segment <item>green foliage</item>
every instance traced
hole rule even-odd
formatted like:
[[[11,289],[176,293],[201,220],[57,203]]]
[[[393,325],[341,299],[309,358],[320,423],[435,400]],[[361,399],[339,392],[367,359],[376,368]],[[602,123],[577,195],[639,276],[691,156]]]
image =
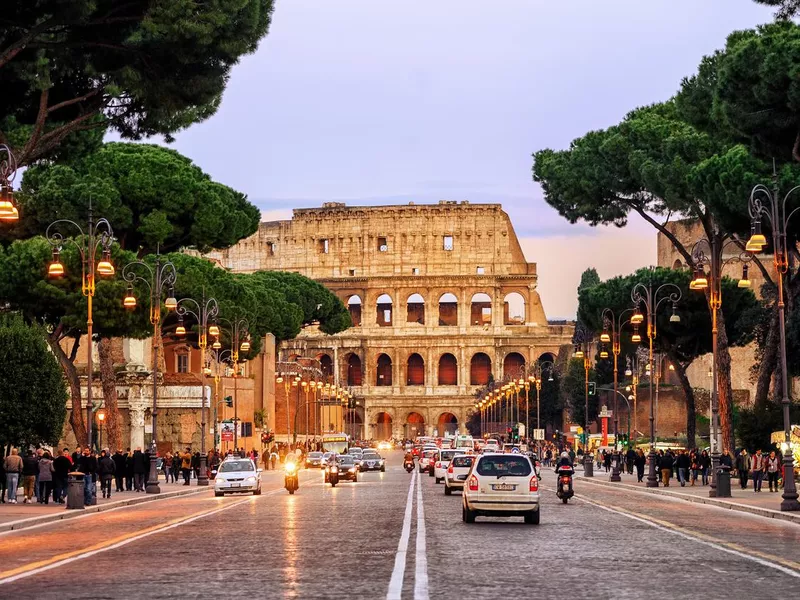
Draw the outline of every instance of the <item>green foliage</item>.
[[[122,143],[110,143],[70,165],[50,164],[32,167],[25,172],[19,197],[23,219],[12,233],[20,237],[29,237],[45,230],[49,223],[58,218],[72,219],[80,223],[86,220],[90,199],[96,215],[102,215],[109,220],[122,247],[137,252],[154,253],[158,247],[167,252],[190,246],[202,252],[229,247],[257,230],[260,220],[260,210],[247,201],[246,196],[214,181],[191,161],[174,150],[154,145]]]
[[[566,371],[560,383],[561,404],[567,410],[572,422],[584,425],[586,400],[585,393],[585,371],[583,359],[571,358],[567,364]],[[597,396],[589,396],[588,409],[588,417],[590,425],[597,419],[598,409]],[[596,375],[592,367],[589,372],[589,380],[593,381]]]
[[[779,19],[789,19],[800,13],[800,0],[755,0],[757,3],[777,7],[776,18]]]
[[[545,428],[549,425],[554,428],[560,428],[562,423],[562,414],[563,408],[560,397],[561,375],[553,368],[552,375],[553,381],[549,381],[550,373],[549,369],[545,371],[539,394],[539,414],[541,427]],[[529,421],[531,429],[536,428],[537,404],[537,398],[535,388],[531,388],[529,395]],[[522,419],[524,423],[524,417]]]
[[[781,404],[769,402],[763,405],[757,405],[753,407],[741,408],[736,423],[736,437],[739,443],[750,452],[760,449],[768,451],[774,447],[770,440],[773,432],[784,430],[783,411]],[[800,405],[792,403],[790,407],[791,423],[800,422]]]
[[[216,0],[210,3],[193,0],[135,0],[127,3],[114,0],[30,0],[3,7],[4,19],[0,39],[0,129],[12,143],[23,166],[51,156],[69,136],[79,136],[83,130],[110,127],[126,138],[137,139],[157,134],[169,135],[216,112],[231,70],[241,56],[253,52],[269,27],[274,0]]]
[[[26,325],[19,317],[0,318],[0,442],[19,446],[29,444],[55,444],[61,435],[66,415],[67,390],[59,364],[49,349],[44,339],[44,333],[39,327]]]

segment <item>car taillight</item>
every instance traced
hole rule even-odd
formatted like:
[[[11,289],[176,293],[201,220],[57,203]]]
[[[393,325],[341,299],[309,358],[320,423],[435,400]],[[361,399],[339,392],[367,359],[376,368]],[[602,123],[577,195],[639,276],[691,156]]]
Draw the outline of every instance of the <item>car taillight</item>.
[[[450,465],[447,470],[447,471],[449,474],[453,474],[454,470],[452,465]]]
[[[477,477],[473,476],[471,476],[469,480],[468,485],[470,491],[477,491],[479,487]]]
[[[530,483],[529,491],[533,492],[538,492],[538,479],[536,475],[535,475],[531,478]]]
[[[438,462],[435,464],[435,468],[439,469],[443,467],[442,466],[441,462]]]

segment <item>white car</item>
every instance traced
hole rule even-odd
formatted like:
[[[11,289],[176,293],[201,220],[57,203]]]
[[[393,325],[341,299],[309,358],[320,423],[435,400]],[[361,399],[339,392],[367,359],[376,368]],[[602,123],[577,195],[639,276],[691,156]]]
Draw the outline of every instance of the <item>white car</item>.
[[[227,493],[251,492],[255,495],[261,495],[261,477],[262,469],[258,469],[255,464],[251,459],[244,459],[237,458],[233,459],[226,459],[220,465],[214,483],[215,496],[220,497]]]
[[[529,457],[521,454],[485,454],[476,458],[463,489],[462,500],[462,520],[466,523],[474,523],[477,516],[491,516],[500,517],[523,516],[526,524],[540,524],[540,504],[539,481]]]
[[[433,474],[437,484],[444,480],[446,471],[453,457],[460,454],[464,454],[464,448],[460,449],[445,449],[441,450],[435,460]]]
[[[444,483],[444,491],[445,495],[451,495],[454,490],[463,490],[465,483],[475,459],[474,455],[457,454],[452,459],[445,472]]]
[[[491,438],[485,441],[483,448],[483,452],[500,452],[500,445],[497,439]]]
[[[393,449],[393,446],[392,442],[388,441],[383,441],[378,443],[378,450],[388,451]]]
[[[421,454],[418,461],[418,465],[419,473],[423,473],[429,471],[433,472],[433,464],[434,458],[438,453],[438,449],[430,449],[428,450],[424,450]]]

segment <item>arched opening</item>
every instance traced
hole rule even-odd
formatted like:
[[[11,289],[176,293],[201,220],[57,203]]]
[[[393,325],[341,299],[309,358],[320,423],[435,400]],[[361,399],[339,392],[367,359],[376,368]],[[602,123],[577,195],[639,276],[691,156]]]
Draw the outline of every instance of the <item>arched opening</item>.
[[[350,314],[353,326],[360,326],[362,323],[362,299],[357,295],[351,295],[347,301],[347,307]]]
[[[382,294],[377,300],[377,325],[382,326],[392,326],[392,304],[393,306],[392,298],[387,294]]]
[[[470,373],[470,381],[471,385],[486,385],[489,381],[491,370],[491,359],[484,353],[477,353],[471,358]]]
[[[437,431],[439,436],[451,435],[456,435],[458,432],[458,422],[457,418],[453,413],[445,412],[439,416],[437,424]]]
[[[554,364],[555,364],[556,358],[554,354],[547,352],[548,353],[544,353],[536,360],[541,364],[548,361]]]
[[[488,294],[482,293],[476,293],[471,300],[470,325],[477,326],[491,324],[492,320],[492,305],[491,298]]]
[[[454,355],[449,353],[445,353],[439,358],[438,383],[440,385],[457,385],[458,381],[458,374],[457,361]]]
[[[439,326],[458,326],[458,310],[457,297],[451,293],[444,293],[439,300]]]
[[[525,376],[525,367],[526,363],[524,357],[520,354],[516,352],[511,352],[505,357],[503,365],[503,372],[504,378],[517,379],[521,378]]]
[[[419,436],[425,435],[425,424],[424,417],[418,413],[413,412],[408,415],[404,426],[405,432],[404,430],[405,437],[412,440]]]
[[[679,270],[683,268],[683,265],[680,259],[676,259],[673,264],[672,269],[675,270]]]
[[[364,435],[363,428],[363,420],[361,415],[357,409],[349,409],[344,412],[344,425],[345,433],[351,436],[351,439],[358,440],[363,439]]]
[[[376,417],[375,430],[375,435],[374,439],[379,440],[388,440],[393,436],[392,427],[393,420],[390,414],[386,412],[379,412]]]
[[[416,323],[421,325],[425,325],[425,308],[424,299],[420,294],[416,293],[408,297],[407,306],[407,323]]]
[[[420,355],[416,353],[410,355],[407,362],[407,386],[420,386],[424,385],[424,361]]]
[[[377,361],[376,380],[376,386],[392,386],[392,362],[390,357],[386,354],[380,354]]]
[[[362,364],[360,358],[355,354],[350,354],[347,359],[347,376],[346,378],[348,386],[362,386]]]
[[[325,354],[321,354],[318,358],[320,364],[320,368],[324,377],[327,378],[331,377],[333,374],[333,363],[332,359],[329,355]]]
[[[504,297],[504,325],[523,325],[525,322],[526,307],[524,297],[519,292],[511,292]]]

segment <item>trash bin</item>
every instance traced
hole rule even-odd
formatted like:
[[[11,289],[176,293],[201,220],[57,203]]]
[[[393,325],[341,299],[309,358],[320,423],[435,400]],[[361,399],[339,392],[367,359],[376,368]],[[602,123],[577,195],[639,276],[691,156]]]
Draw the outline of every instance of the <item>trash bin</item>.
[[[731,468],[726,465],[720,465],[717,471],[717,482],[716,497],[731,497]]]
[[[84,509],[84,474],[80,472],[72,472],[68,474],[68,491],[67,496],[66,509]]]
[[[593,457],[589,454],[584,455],[584,477],[593,477]]]

